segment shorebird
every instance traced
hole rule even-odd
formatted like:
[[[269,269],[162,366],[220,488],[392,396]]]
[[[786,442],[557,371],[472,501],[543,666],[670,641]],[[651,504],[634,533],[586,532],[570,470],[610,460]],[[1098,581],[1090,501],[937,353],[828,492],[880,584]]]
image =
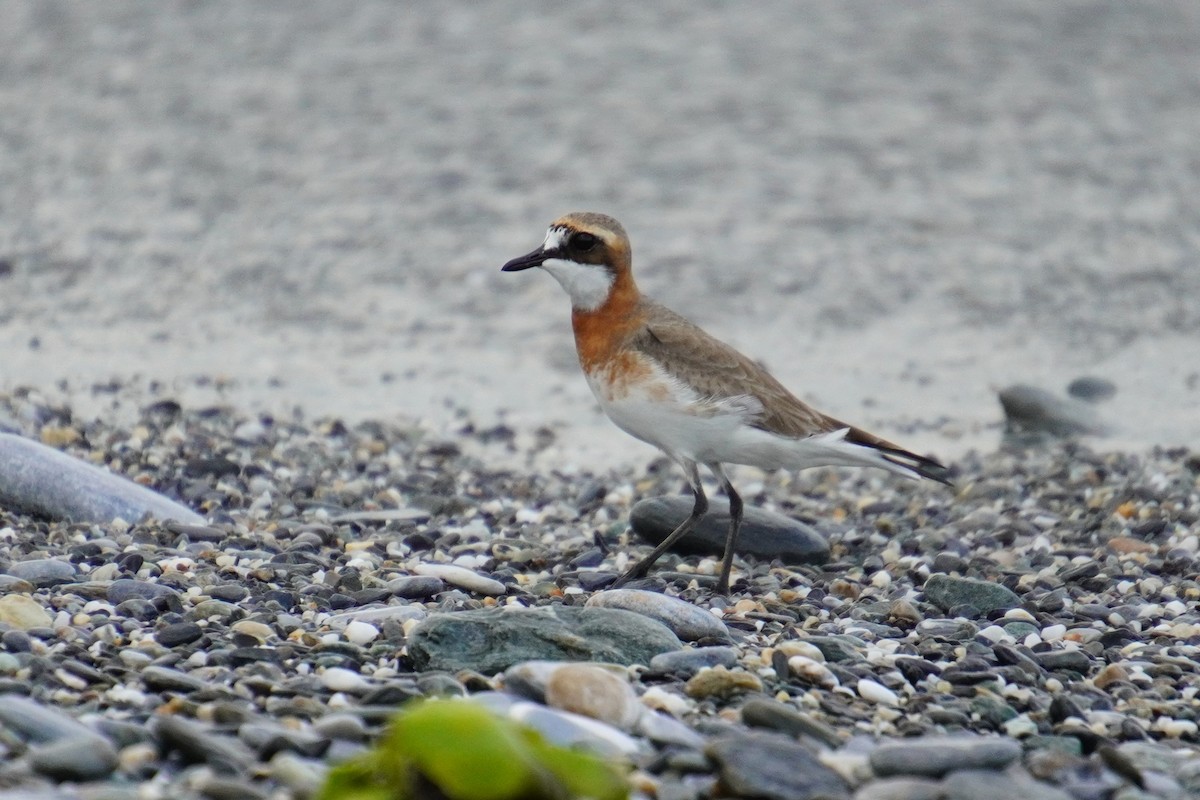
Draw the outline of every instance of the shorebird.
[[[551,224],[540,247],[503,265],[505,273],[539,267],[553,275],[570,296],[574,336],[580,364],[591,390],[605,414],[625,432],[658,448],[683,469],[694,496],[693,512],[646,557],[617,579],[615,587],[646,575],[658,558],[692,529],[709,508],[697,465],[703,464],[714,474],[729,499],[730,522],[716,591],[727,594],[744,504],[726,474],[724,464],[752,465],[767,470],[794,470],[823,465],[878,467],[910,478],[927,478],[950,485],[944,465],[817,411],[797,398],[760,365],[681,316],[641,294],[633,278],[630,240],[620,222],[601,213],[569,213]]]

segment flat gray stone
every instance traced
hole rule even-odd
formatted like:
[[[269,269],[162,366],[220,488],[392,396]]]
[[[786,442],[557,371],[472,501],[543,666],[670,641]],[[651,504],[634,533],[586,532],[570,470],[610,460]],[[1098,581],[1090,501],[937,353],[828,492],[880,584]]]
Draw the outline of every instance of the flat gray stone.
[[[928,600],[944,610],[949,610],[958,606],[967,605],[973,607],[985,615],[995,610],[1008,610],[1019,607],[1021,603],[1020,597],[1003,585],[978,579],[954,577],[942,574],[936,574],[929,577],[924,585],[923,590]]]
[[[190,509],[127,479],[35,441],[9,433],[0,433],[0,505],[56,520],[107,523],[119,518],[135,523],[147,516],[197,525],[205,524],[204,518]]]
[[[751,507],[746,507],[736,549],[739,554],[767,560],[777,559],[788,564],[822,564],[829,560],[829,544],[823,535],[810,526],[780,514]],[[659,544],[690,515],[695,500],[689,495],[647,498],[637,503],[631,511],[630,526],[639,537],[652,544]],[[672,548],[680,554],[723,555],[730,522],[727,501],[719,497],[710,499],[709,509],[690,533]]]
[[[719,739],[709,744],[705,751],[718,766],[721,784],[738,797],[767,798],[774,800],[836,800],[850,797],[849,787],[840,775],[822,763],[803,746],[782,735],[767,733],[753,733]],[[729,793],[716,795],[724,797]]]
[[[1021,744],[1012,739],[972,735],[957,736],[929,736],[889,741],[885,742],[870,753],[869,762],[875,774],[881,777],[896,775],[939,777],[953,770],[979,768],[1002,769],[1021,755]]]
[[[648,664],[655,655],[679,649],[681,644],[678,638],[662,623],[622,609],[552,606],[536,609],[487,609],[432,615],[416,626],[408,638],[409,655],[418,670],[440,670],[455,672],[461,669],[470,669],[486,674],[494,674],[521,662],[541,660],[610,662],[624,665]]]

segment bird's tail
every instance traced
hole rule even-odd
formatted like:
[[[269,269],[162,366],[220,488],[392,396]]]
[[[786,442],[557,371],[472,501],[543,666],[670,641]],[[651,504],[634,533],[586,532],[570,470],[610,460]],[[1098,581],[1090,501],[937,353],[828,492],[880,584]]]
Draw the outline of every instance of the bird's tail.
[[[934,459],[914,453],[858,428],[848,427],[844,432],[844,441],[862,447],[875,451],[878,458],[890,465],[890,470],[915,478],[919,477],[936,481],[949,486],[953,486],[947,467]]]

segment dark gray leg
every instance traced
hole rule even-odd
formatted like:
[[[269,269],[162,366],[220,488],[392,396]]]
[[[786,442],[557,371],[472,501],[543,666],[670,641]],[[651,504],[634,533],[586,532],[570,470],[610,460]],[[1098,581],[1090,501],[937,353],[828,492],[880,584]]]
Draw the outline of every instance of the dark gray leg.
[[[723,558],[721,571],[716,591],[720,594],[730,594],[730,574],[738,536],[743,516],[743,501],[732,485],[729,479],[719,464],[709,464],[708,466],[720,480],[729,500],[730,522]]]
[[[688,479],[694,493],[695,503],[691,514],[646,557],[623,574],[612,584],[612,588],[617,588],[634,579],[644,577],[657,560],[672,546],[689,532],[706,512],[708,507],[708,502],[701,483],[697,467],[694,462],[688,462],[683,465],[688,471]]]

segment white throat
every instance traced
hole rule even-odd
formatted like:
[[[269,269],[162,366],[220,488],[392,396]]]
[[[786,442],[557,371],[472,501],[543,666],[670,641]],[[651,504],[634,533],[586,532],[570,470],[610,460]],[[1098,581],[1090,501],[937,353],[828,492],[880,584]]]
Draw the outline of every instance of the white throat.
[[[562,259],[548,259],[540,266],[559,282],[570,297],[573,308],[585,311],[592,311],[600,307],[607,299],[614,281],[614,275],[604,266],[580,263]]]

